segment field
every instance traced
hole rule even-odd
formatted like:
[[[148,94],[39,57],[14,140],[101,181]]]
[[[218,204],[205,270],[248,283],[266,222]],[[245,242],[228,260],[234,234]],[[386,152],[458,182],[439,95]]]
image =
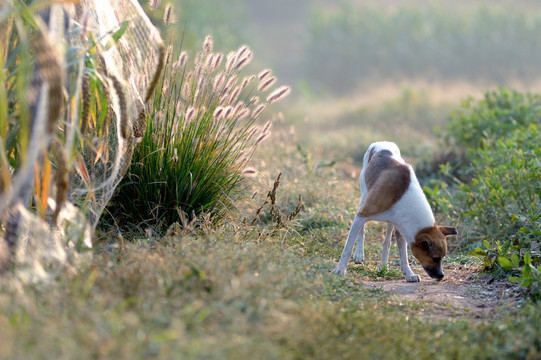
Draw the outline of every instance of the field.
[[[363,155],[370,142],[386,139],[398,143],[405,159],[419,169],[421,183],[432,189],[442,183],[435,160],[449,149],[445,137],[453,115],[466,98],[482,99],[484,91],[500,85],[533,92],[541,89],[536,32],[541,23],[541,7],[534,1],[521,1],[510,11],[505,1],[473,5],[463,0],[444,22],[447,8],[441,1],[423,8],[420,1],[341,1],[332,6],[323,1],[278,1],[274,3],[234,1],[229,7],[214,1],[179,1],[177,27],[161,29],[165,33],[186,31],[182,50],[199,49],[206,32],[215,32],[215,46],[226,53],[246,42],[256,53],[250,69],[273,67],[280,82],[292,85],[292,95],[267,111],[257,124],[272,120],[272,132],[257,148],[249,164],[256,172],[246,177],[244,194],[216,220],[205,214],[169,227],[166,231],[145,224],[128,230],[109,215],[103,218],[93,237],[92,255],[76,267],[59,272],[48,283],[20,283],[6,276],[0,283],[0,359],[142,358],[181,359],[541,359],[541,302],[527,296],[526,289],[508,281],[508,274],[497,269],[483,271],[483,259],[467,254],[481,242],[464,235],[473,231],[472,225],[454,214],[460,201],[451,199],[451,211],[435,210],[438,222],[458,226],[460,235],[449,243],[450,253],[443,261],[444,281],[432,281],[410,253],[412,269],[421,276],[421,283],[406,283],[399,266],[398,252],[394,243],[387,268],[378,270],[384,231],[382,224],[371,223],[366,231],[365,263],[350,265],[344,278],[330,274],[339,258],[360,197],[358,179]],[[449,32],[458,52],[478,48],[481,35],[465,49],[459,44],[473,35],[456,22],[484,30],[499,25],[485,52],[453,57],[443,66],[435,45]],[[348,28],[359,23],[388,42],[378,50],[370,47],[371,39]],[[356,71],[357,56],[368,49],[394,61],[384,63],[366,53]],[[404,40],[397,39],[392,25],[399,17],[405,22]],[[145,7],[153,21],[161,27],[162,14]],[[433,19],[419,35],[415,31],[427,14]],[[339,50],[338,43],[358,39],[359,45]],[[508,51],[515,54],[512,66],[500,57]],[[361,16],[351,19],[343,18],[352,8]],[[414,38],[418,49],[402,50]],[[409,65],[402,68],[400,53]],[[523,35],[508,34],[509,27]],[[505,32],[510,37],[496,39]]]

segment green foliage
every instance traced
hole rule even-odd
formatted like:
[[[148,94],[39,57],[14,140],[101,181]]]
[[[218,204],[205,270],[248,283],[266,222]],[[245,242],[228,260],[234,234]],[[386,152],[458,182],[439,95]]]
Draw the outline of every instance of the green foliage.
[[[502,88],[485,92],[484,96],[480,101],[470,97],[463,101],[459,109],[451,113],[450,121],[447,127],[447,142],[456,147],[469,149],[473,150],[470,156],[480,160],[483,156],[474,152],[479,148],[484,149],[491,147],[498,140],[504,140],[508,137],[514,142],[516,147],[521,148],[535,138],[528,138],[526,134],[520,134],[525,131],[530,132],[537,130],[529,129],[530,125],[539,125],[541,120],[541,95],[528,93],[524,94],[511,89]]]
[[[525,256],[529,256],[533,265],[540,262],[541,254],[538,249],[541,232],[541,158],[541,95],[523,94],[507,89],[500,89],[496,91],[487,92],[482,100],[476,101],[469,99],[463,103],[463,107],[454,113],[448,126],[448,142],[454,146],[464,148],[469,162],[462,171],[472,174],[472,180],[458,185],[453,193],[454,207],[441,207],[449,213],[461,211],[460,216],[467,231],[467,241],[477,247],[470,254],[482,258],[487,269],[497,265],[501,270],[510,271],[523,265],[525,279],[535,272],[535,266],[526,263]],[[532,294],[539,293],[539,281],[521,280],[521,284],[529,287]],[[440,203],[449,203],[450,192]]]
[[[540,72],[536,60],[541,55],[539,47],[535,45],[541,28],[541,17],[538,13],[522,11],[508,7],[471,4],[467,6],[447,5],[443,2],[419,5],[397,5],[391,9],[372,5],[357,5],[355,1],[345,0],[331,10],[322,6],[314,10],[310,25],[310,38],[305,48],[306,78],[318,79],[321,85],[344,94],[362,82],[378,81],[403,77],[416,78],[447,79],[466,78],[472,81],[487,79],[503,82],[518,79],[528,81]]]
[[[209,35],[204,43],[203,50],[194,57],[192,70],[186,62],[187,54],[183,51],[174,62],[170,47],[166,67],[147,120],[146,132],[135,148],[132,162],[119,188],[110,210],[113,215],[122,216],[129,224],[146,225],[155,225],[162,229],[176,222],[185,224],[204,212],[217,218],[237,201],[244,188],[244,172],[254,172],[246,166],[258,144],[270,134],[270,121],[264,126],[255,125],[255,121],[268,105],[286,96],[290,88],[280,87],[269,94],[266,101],[260,102],[259,97],[269,91],[269,86],[263,86],[267,81],[275,82],[269,70],[265,76],[248,75],[242,79],[242,69],[251,59],[252,53],[246,45],[228,55],[222,70],[223,54],[212,52],[212,39]]]

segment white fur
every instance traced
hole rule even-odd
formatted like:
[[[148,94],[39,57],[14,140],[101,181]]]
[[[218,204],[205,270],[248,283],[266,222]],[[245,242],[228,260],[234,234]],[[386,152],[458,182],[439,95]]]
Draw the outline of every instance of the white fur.
[[[393,230],[397,229],[401,236],[397,236],[397,246],[399,251],[401,268],[408,282],[420,282],[420,277],[412,272],[408,262],[407,246],[415,241],[415,235],[423,228],[434,226],[435,221],[432,211],[415,174],[412,167],[408,165],[410,172],[410,183],[405,193],[392,207],[381,213],[364,218],[360,216],[358,210],[355,217],[339,262],[332,273],[341,275],[345,274],[348,262],[356,241],[357,245],[353,258],[356,263],[361,263],[364,259],[364,224],[369,221],[382,221],[388,223],[385,239],[383,245],[380,268],[386,266],[390,247],[390,242]],[[371,144],[364,156],[363,167],[360,177],[361,195],[359,211],[366,197],[367,189],[364,174],[371,150],[375,148],[375,153],[381,150],[388,150],[392,152],[392,157],[401,163],[406,164],[400,153],[398,146],[392,142],[377,142]]]

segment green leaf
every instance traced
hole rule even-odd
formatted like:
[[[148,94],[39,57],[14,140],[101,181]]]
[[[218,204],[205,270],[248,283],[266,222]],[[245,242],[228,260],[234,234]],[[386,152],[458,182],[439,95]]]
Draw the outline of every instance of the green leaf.
[[[484,250],[480,248],[475,248],[474,250],[469,252],[468,254],[472,256],[486,256],[487,252]]]
[[[323,160],[319,162],[316,167],[317,169],[325,167],[332,167],[337,162],[334,160],[329,161],[325,160]]]
[[[519,283],[523,280],[522,279],[517,277],[512,276],[508,278],[509,281],[515,283]]]
[[[530,287],[531,285],[534,281],[534,279],[530,277],[523,279],[521,285],[524,287]]]
[[[490,244],[487,240],[483,240],[483,242],[482,242],[484,247],[487,249],[490,249],[491,248]]]
[[[498,256],[498,262],[501,267],[506,270],[511,270],[513,269],[513,265],[509,259],[503,256]]]
[[[531,256],[530,252],[526,252],[524,256],[524,263],[527,265],[531,265]]]
[[[528,277],[531,275],[531,266],[529,264],[525,264],[522,269],[522,276],[523,278]]]
[[[519,266],[519,259],[517,254],[512,254],[511,258],[511,262],[512,262],[514,268],[518,268]]]

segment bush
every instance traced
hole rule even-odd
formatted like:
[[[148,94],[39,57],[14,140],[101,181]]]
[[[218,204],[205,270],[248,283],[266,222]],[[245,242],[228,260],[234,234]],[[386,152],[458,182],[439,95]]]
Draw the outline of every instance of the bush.
[[[487,148],[492,146],[494,141],[504,138],[516,131],[520,132],[526,129],[532,124],[539,124],[541,117],[541,95],[533,94],[523,94],[510,89],[500,88],[501,89],[486,92],[482,100],[476,100],[470,97],[462,102],[461,108],[451,114],[451,119],[447,127],[447,142],[456,147],[471,149],[473,157],[480,157],[475,155],[475,150],[479,148]],[[517,146],[521,147],[530,140],[525,138],[517,138]]]
[[[472,180],[461,184],[450,193],[454,194],[454,210],[461,209],[462,228],[467,229],[466,239],[471,248],[476,248],[470,254],[483,258],[487,269],[498,265],[501,270],[519,270],[523,272],[523,277],[531,277],[536,274],[535,264],[541,259],[539,248],[539,240],[541,236],[541,164],[540,160],[541,152],[539,145],[541,141],[541,97],[537,95],[523,94],[510,90],[502,89],[486,93],[484,99],[476,102],[470,98],[463,104],[463,108],[453,114],[448,129],[448,141],[456,147],[465,148],[468,163],[466,171],[472,174]],[[527,280],[522,285],[538,286],[534,293],[539,293],[539,282]],[[439,200],[442,204],[449,204],[449,199],[444,197]]]
[[[255,121],[268,105],[286,96],[290,90],[284,86],[274,89],[261,104],[258,98],[267,93],[276,80],[268,69],[257,75],[241,77],[242,69],[251,61],[252,53],[246,45],[227,55],[224,66],[222,53],[214,53],[212,39],[208,36],[202,50],[194,59],[192,70],[187,65],[187,53],[176,54],[179,60],[173,61],[170,46],[166,67],[148,119],[146,131],[134,152],[133,160],[112,204],[111,214],[125,218],[129,224],[157,226],[162,229],[176,222],[185,223],[205,212],[218,217],[237,200],[243,189],[243,174],[252,171],[246,167],[256,147],[270,132],[270,122],[263,126],[256,126]]]

